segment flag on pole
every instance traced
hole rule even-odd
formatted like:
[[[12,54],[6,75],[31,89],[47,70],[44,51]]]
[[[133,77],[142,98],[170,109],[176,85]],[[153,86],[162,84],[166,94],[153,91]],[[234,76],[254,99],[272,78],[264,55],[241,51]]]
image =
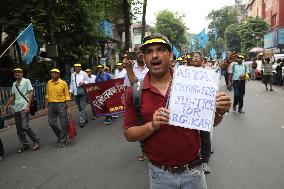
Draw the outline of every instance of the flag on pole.
[[[180,53],[179,52],[175,46],[173,46],[173,53],[176,57],[177,58],[178,58]]]
[[[205,35],[205,29],[204,29],[197,35],[198,43],[199,41],[198,48],[204,48],[205,46],[205,39],[204,41]]]
[[[21,32],[17,38],[17,42],[21,50],[21,55],[23,59],[28,65],[32,60],[33,58],[36,54],[38,50],[38,46],[36,41],[35,38],[32,24],[31,24],[22,32]]]
[[[217,53],[215,49],[216,48],[211,48],[210,52],[210,56],[212,59],[216,59],[217,57]]]

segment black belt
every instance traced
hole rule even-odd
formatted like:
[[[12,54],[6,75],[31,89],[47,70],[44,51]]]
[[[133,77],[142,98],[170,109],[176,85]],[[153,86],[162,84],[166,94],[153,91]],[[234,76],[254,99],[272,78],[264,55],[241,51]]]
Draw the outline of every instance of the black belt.
[[[198,156],[195,160],[189,163],[184,165],[174,166],[165,166],[159,165],[155,163],[151,162],[152,165],[158,168],[164,170],[162,171],[167,171],[173,174],[180,173],[187,171],[193,170],[194,169],[202,165],[202,159]]]

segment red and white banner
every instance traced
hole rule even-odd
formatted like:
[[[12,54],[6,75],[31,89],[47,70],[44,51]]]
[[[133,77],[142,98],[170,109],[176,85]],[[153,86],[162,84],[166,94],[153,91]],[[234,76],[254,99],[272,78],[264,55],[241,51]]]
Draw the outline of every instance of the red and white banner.
[[[112,80],[111,80],[95,84],[94,83],[90,84],[83,85],[83,87],[87,94],[88,99],[91,105],[93,113],[97,115],[98,116],[115,115],[117,114],[124,113],[125,105],[125,94],[124,79],[114,79]]]

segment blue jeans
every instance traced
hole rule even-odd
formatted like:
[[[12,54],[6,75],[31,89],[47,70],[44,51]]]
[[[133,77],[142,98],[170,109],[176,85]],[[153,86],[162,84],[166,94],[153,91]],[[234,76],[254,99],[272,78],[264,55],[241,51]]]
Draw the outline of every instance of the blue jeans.
[[[149,164],[149,169],[150,185],[150,189],[171,189],[175,188],[184,189],[207,189],[206,181],[205,180],[205,176],[201,166],[197,168],[180,173],[176,174],[173,174],[169,172],[156,167],[150,163]]]

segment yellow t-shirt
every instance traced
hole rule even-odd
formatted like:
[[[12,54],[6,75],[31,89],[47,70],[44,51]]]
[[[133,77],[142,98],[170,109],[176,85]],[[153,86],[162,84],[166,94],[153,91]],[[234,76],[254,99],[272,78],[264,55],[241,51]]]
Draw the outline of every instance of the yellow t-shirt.
[[[63,102],[68,101],[70,100],[70,96],[67,84],[64,80],[58,79],[58,81],[54,82],[53,80],[49,80],[46,87],[46,97],[47,102]]]

